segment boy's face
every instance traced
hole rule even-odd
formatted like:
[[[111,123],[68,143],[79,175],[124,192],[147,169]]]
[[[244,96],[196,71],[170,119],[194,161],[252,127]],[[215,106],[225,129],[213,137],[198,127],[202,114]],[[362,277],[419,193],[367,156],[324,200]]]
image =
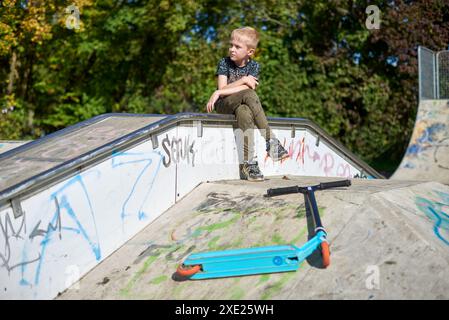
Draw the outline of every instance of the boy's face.
[[[231,60],[235,62],[239,62],[246,58],[247,58],[253,55],[255,50],[251,48],[251,49],[247,46],[245,42],[240,39],[232,38],[230,42],[229,55]]]

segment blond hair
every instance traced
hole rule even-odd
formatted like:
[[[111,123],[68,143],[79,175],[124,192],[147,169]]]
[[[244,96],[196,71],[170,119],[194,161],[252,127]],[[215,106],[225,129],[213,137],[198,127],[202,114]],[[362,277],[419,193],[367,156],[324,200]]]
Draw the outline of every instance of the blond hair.
[[[249,48],[256,49],[259,41],[259,35],[257,31],[254,28],[250,27],[244,27],[233,30],[231,34],[231,39],[237,39],[243,41]]]

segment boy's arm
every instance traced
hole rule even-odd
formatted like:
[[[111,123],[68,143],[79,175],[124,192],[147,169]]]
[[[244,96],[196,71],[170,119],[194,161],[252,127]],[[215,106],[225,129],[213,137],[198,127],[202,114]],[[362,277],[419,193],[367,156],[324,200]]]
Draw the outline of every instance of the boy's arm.
[[[240,85],[231,87],[226,87],[220,90],[217,90],[220,97],[226,96],[239,92],[243,90],[250,89],[245,83],[244,85]]]
[[[240,91],[248,89],[248,85],[242,85],[235,87],[216,90],[211,96],[207,104],[207,112],[211,112],[214,108],[215,103],[220,97],[227,96]]]
[[[211,112],[214,108],[215,102],[221,97],[230,95],[247,89],[251,89],[255,90],[258,84],[258,80],[253,76],[247,76],[240,79],[226,86],[227,80],[227,75],[218,75],[218,89],[211,96],[207,104],[207,112]]]
[[[242,78],[229,84],[226,84],[226,76],[221,76],[220,74],[218,81],[218,88],[219,90],[236,87],[243,85],[245,85],[249,88],[250,87],[246,85],[246,83],[245,79]],[[224,77],[225,78],[224,81],[219,81],[221,80],[220,77]]]
[[[244,85],[248,88],[251,89],[255,89],[258,84],[258,79],[252,76],[247,76],[243,77],[240,79],[229,84],[227,84],[227,76],[223,75],[219,75],[218,78],[218,88],[219,90],[237,87]]]

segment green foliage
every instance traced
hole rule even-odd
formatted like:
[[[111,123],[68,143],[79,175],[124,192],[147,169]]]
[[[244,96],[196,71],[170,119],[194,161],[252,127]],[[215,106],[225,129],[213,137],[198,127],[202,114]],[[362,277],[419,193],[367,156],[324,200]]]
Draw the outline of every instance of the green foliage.
[[[249,24],[260,30],[261,40],[255,58],[262,66],[258,93],[268,116],[310,118],[368,162],[377,163],[380,158],[388,158],[388,163],[397,163],[408,141],[415,115],[417,102],[417,45],[424,45],[436,50],[444,49],[449,37],[449,4],[444,0],[396,1],[377,1],[381,14],[381,30],[368,30],[365,26],[365,8],[372,3],[366,0],[312,1],[263,0],[256,2],[243,1],[179,0],[148,1],[84,0],[73,1],[80,9],[80,29],[67,29],[65,25],[67,3],[63,1],[29,2],[27,7],[20,6],[21,1],[5,0],[0,7],[2,19],[0,26],[0,108],[8,112],[0,114],[0,139],[35,138],[102,113],[113,112],[148,113],[205,112],[205,106],[216,85],[215,73],[218,60],[226,55],[231,29]],[[387,62],[388,57],[396,57],[399,63],[395,67]]]
[[[68,102],[58,104],[50,115],[44,119],[38,120],[40,125],[49,127],[50,128],[56,128],[60,129],[66,127],[66,126],[75,124],[106,112],[106,110],[104,98],[100,97],[89,97],[84,93],[80,96],[70,93],[63,96],[63,100]]]
[[[10,102],[15,101],[12,96],[6,96],[0,100],[0,135],[1,139],[16,140],[23,139],[23,133],[26,127],[26,111],[21,104],[12,103]]]

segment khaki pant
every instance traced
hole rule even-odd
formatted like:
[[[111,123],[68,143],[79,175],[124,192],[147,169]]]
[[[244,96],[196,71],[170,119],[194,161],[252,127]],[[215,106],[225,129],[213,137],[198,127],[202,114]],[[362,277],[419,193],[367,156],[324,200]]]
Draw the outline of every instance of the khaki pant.
[[[274,137],[259,99],[255,91],[251,89],[246,89],[220,99],[215,104],[216,112],[224,114],[235,114],[238,128],[242,130],[243,136],[243,160],[246,161],[254,159],[254,127],[256,126],[259,130],[262,136],[266,141]]]

